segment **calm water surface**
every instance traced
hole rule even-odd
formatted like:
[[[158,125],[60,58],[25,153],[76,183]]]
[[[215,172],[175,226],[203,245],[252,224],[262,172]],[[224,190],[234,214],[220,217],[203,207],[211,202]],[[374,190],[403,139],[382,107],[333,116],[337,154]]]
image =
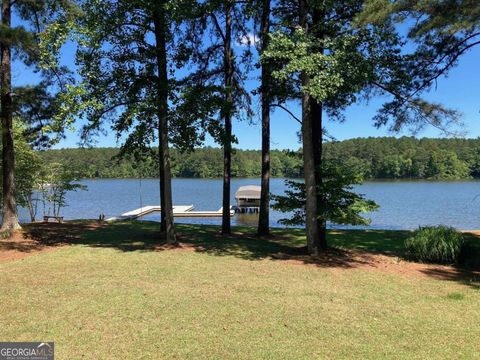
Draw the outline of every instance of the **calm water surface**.
[[[372,220],[371,228],[384,229],[412,229],[422,225],[446,224],[462,229],[480,229],[480,181],[456,181],[450,182],[406,181],[380,182],[369,182],[357,187],[356,191],[365,194],[368,198],[376,201],[380,206],[379,210],[368,215]],[[69,206],[61,210],[66,219],[97,218],[100,213],[104,213],[107,217],[119,215],[130,210],[149,205],[157,205],[159,201],[158,181],[153,179],[144,180],[132,179],[106,179],[102,180],[85,180],[81,182],[88,187],[88,191],[80,191],[67,194],[67,199]],[[221,207],[222,189],[222,179],[173,179],[173,197],[175,205],[194,205],[196,210],[217,210]],[[256,225],[258,217],[254,215],[237,215],[232,220],[232,225]],[[234,193],[240,186],[253,184],[260,185],[260,179],[232,179],[232,204],[234,204]],[[211,218],[176,218],[177,222],[220,224],[221,219]],[[283,179],[273,179],[271,183],[271,193],[282,194],[285,188]],[[271,226],[283,226],[277,221],[286,215],[271,210]],[[154,213],[144,218],[144,220],[159,221],[159,214]],[[20,215],[22,221],[28,221],[28,213],[21,208]]]

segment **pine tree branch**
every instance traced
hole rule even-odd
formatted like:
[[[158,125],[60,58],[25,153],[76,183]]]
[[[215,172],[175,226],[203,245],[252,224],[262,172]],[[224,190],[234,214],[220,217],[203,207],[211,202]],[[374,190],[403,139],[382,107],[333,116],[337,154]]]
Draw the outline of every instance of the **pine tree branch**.
[[[302,124],[302,121],[289,110],[289,109],[282,105],[277,103],[273,104],[271,104],[271,107],[277,107],[285,111],[286,112],[295,120],[300,124]]]
[[[226,37],[224,33],[216,16],[213,12],[210,12],[209,14],[212,19],[217,30],[217,31],[222,38],[224,45],[226,41]]]

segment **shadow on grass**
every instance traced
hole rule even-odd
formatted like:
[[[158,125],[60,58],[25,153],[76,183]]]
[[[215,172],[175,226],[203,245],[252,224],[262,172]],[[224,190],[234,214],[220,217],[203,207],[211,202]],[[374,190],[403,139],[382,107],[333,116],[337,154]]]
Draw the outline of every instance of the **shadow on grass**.
[[[273,229],[270,237],[258,237],[254,232],[254,228],[242,227],[236,227],[231,235],[221,235],[217,226],[176,224],[177,236],[181,247],[191,248],[195,251],[217,256],[232,256],[249,260],[259,260],[269,258],[279,260],[295,259],[307,263],[322,266],[351,267],[368,262],[368,256],[361,260],[353,258],[346,249],[351,248],[362,250],[392,252],[400,250],[401,237],[397,238],[392,234],[388,235],[389,241],[395,243],[388,245],[381,245],[381,240],[384,232],[378,231],[367,232],[357,231],[334,231],[330,233],[330,240],[333,247],[319,258],[308,256],[305,241],[304,231],[300,229]],[[24,237],[30,239],[43,246],[52,246],[68,244],[78,244],[92,247],[111,248],[126,252],[131,251],[160,251],[170,248],[161,239],[158,223],[148,222],[119,222],[108,224],[80,221],[80,222],[28,224],[24,228]]]
[[[124,252],[133,251],[160,251],[171,248],[165,244],[160,232],[158,223],[129,221],[104,224],[90,222],[46,223],[30,224],[24,227],[24,237],[35,241],[43,246],[51,246],[69,244],[78,244],[92,247],[113,248]],[[190,247],[200,252],[207,252],[213,255],[231,255],[251,260],[260,259],[268,257],[273,253],[284,252],[302,253],[306,250],[296,245],[294,240],[297,235],[291,237],[283,236],[275,236],[267,238],[255,238],[254,234],[249,234],[247,228],[238,228],[232,235],[226,236],[221,235],[216,226],[205,226],[177,224],[176,229],[180,247]],[[297,236],[301,236],[300,231]]]
[[[42,251],[41,250],[48,246],[40,242],[33,242],[26,239],[20,240],[16,239],[13,242],[12,239],[0,239],[0,252],[5,251],[13,251],[26,253]]]
[[[476,272],[471,269],[454,268],[444,269],[446,268],[427,268],[419,271],[423,272],[422,273],[438,280],[442,280],[459,282],[463,284],[471,287],[475,289],[480,290],[480,275]]]
[[[391,259],[404,257],[404,242],[411,232],[405,231],[360,230],[330,230],[328,236],[331,249],[318,257],[311,257],[306,253],[304,229],[273,229],[270,237],[257,237],[254,228],[244,227],[235,227],[232,235],[226,236],[219,234],[219,226],[176,224],[178,240],[181,244],[177,247],[217,256],[232,256],[248,260],[260,260],[265,259],[294,261],[303,264],[308,264],[320,267],[354,268],[378,265],[378,254],[390,255]],[[44,246],[51,246],[67,244],[77,244],[91,247],[110,248],[125,252],[134,251],[162,251],[171,248],[162,241],[158,222],[139,222],[133,221],[104,224],[82,221],[59,224],[51,223],[30,224],[24,227],[24,236]],[[458,281],[479,286],[478,280],[472,284],[470,271],[451,268],[432,268],[426,267],[423,273],[435,278]],[[480,251],[480,239],[473,235],[468,240],[478,245]]]
[[[23,226],[23,235],[25,239],[32,240],[43,246],[82,245],[96,247],[114,248],[123,251],[145,251],[154,250],[160,243],[159,238],[160,234],[153,229],[148,227],[144,227],[142,223],[126,223],[104,224],[92,221],[73,221],[62,223],[40,223],[28,224]]]

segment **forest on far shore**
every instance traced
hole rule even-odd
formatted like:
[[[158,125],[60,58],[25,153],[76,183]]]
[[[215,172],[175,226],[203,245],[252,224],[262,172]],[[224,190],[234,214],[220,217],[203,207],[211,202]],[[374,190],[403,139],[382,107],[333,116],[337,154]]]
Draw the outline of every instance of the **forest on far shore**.
[[[480,139],[447,139],[403,137],[374,137],[369,138],[358,138],[326,143],[324,154],[326,159],[334,159],[353,167],[363,174],[365,179],[459,179],[480,178]],[[55,149],[40,151],[40,155],[48,163],[61,163],[72,169],[79,178],[117,178],[158,177],[158,164],[155,160],[154,155],[148,156],[140,163],[131,158],[118,159],[119,148],[69,148],[67,149]],[[181,152],[172,148],[172,175],[176,177],[199,178],[218,178],[222,176],[223,168],[223,153],[220,148],[204,147],[191,152]],[[273,177],[286,177],[293,178],[302,177],[303,173],[300,151],[273,150],[271,154],[271,169]],[[259,177],[261,173],[261,150],[242,150],[236,149],[233,156],[232,177]]]

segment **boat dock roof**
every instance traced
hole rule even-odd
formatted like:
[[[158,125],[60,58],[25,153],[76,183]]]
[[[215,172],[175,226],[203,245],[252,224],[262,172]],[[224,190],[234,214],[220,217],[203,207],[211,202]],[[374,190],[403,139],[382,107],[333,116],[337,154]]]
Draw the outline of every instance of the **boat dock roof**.
[[[241,186],[237,191],[235,194],[235,198],[238,199],[254,199],[256,200],[261,198],[261,187],[256,185],[248,185],[246,186]]]

